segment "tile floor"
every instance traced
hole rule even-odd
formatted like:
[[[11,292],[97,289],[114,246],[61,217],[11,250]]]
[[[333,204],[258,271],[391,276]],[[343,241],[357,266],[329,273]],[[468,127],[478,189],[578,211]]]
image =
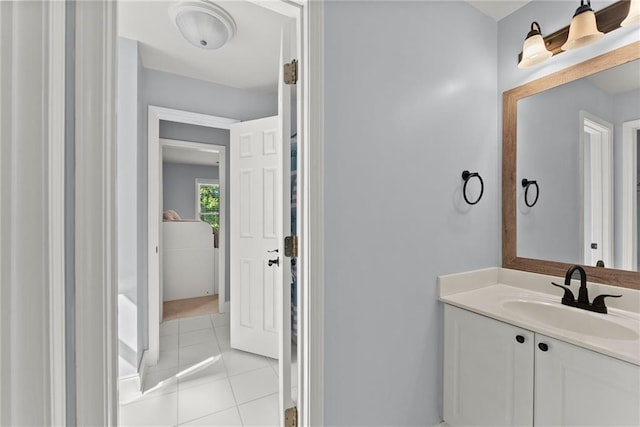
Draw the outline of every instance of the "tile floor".
[[[140,426],[144,425],[165,426],[277,426],[279,422],[277,409],[278,395],[278,369],[277,360],[231,349],[229,343],[229,315],[225,313],[162,322],[160,329],[160,356],[158,364],[147,371],[145,382],[145,392],[140,396],[120,395],[120,426]],[[292,375],[292,385],[298,380]]]

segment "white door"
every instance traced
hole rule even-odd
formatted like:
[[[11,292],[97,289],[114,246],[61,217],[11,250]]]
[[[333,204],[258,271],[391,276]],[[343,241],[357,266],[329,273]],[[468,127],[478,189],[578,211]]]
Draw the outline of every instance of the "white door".
[[[230,279],[231,326],[230,347],[274,358],[278,358],[278,334],[281,311],[281,291],[285,285],[283,273],[288,263],[283,255],[284,198],[282,153],[283,147],[278,116],[234,124],[231,128],[230,159],[231,182],[230,201],[231,274]]]
[[[596,266],[600,260],[608,267],[613,266],[613,154],[612,145],[613,125],[585,112],[581,112],[583,125],[582,143],[583,167],[583,201],[584,265]]]

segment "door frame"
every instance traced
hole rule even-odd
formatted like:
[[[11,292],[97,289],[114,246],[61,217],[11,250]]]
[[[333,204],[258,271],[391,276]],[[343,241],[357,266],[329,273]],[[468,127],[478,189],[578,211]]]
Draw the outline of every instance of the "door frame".
[[[160,228],[162,223],[161,165],[162,161],[162,146],[159,134],[160,120],[229,130],[231,124],[239,122],[238,120],[149,105],[148,110],[147,167],[147,231],[148,287],[148,355],[144,360],[150,365],[157,364],[159,353],[159,327],[161,320],[161,308],[162,304],[161,291],[161,263],[162,249]],[[226,296],[223,290],[219,297],[220,312],[224,312],[224,304],[220,304]],[[220,250],[219,265],[226,262],[225,254]],[[220,175],[226,172],[226,164],[220,163]],[[220,233],[218,241],[225,245],[224,234]],[[221,185],[221,198],[226,196]],[[212,148],[213,144],[198,144]]]
[[[602,257],[607,267],[613,266],[614,241],[613,212],[614,199],[613,154],[613,124],[585,111],[580,111],[579,153],[581,161],[580,165],[581,201],[581,220],[582,252],[584,256],[583,265],[593,265],[588,258],[587,239],[585,231],[585,194],[584,181],[586,173],[584,161],[585,151],[585,133],[598,136],[601,142],[602,186],[602,194],[597,194],[597,205],[603,205],[602,216]],[[594,206],[594,194],[591,190],[591,206]],[[594,159],[591,155],[591,165]]]
[[[76,197],[76,207],[82,213],[104,208],[112,213],[91,223],[99,233],[96,239],[88,225],[77,224],[78,237],[84,239],[82,247],[89,254],[96,250],[96,264],[87,266],[96,271],[96,275],[83,282],[95,284],[86,288],[76,307],[87,301],[100,308],[92,313],[84,310],[76,316],[76,326],[83,325],[83,338],[93,336],[93,340],[81,339],[76,341],[76,360],[83,363],[81,371],[83,375],[76,376],[76,393],[69,396],[77,408],[77,424],[112,425],[116,423],[118,411],[117,388],[117,307],[113,300],[117,286],[115,263],[116,222],[111,191],[116,183],[114,158],[115,140],[115,85],[117,81],[115,46],[117,35],[117,3],[109,1],[76,3],[76,76],[75,100],[94,100],[95,109],[75,108],[75,121],[88,129],[78,140],[78,146],[94,140],[107,154],[79,158],[77,179],[91,178],[93,197]],[[298,105],[298,188],[300,192],[299,252],[299,350],[305,357],[299,359],[299,393],[298,410],[300,425],[322,425],[324,417],[324,123],[324,0],[281,0],[270,2],[256,0],[260,5],[284,10],[297,18],[299,60]],[[96,188],[105,189],[107,197],[99,200]],[[82,251],[76,251],[76,266],[87,260],[78,256]]]
[[[75,424],[75,416],[67,417],[68,404],[73,405],[75,382],[71,370],[67,371],[67,358],[73,358],[72,344],[76,331],[68,329],[68,314],[74,310],[74,303],[67,294],[74,272],[67,249],[74,244],[74,222],[69,222],[69,187],[75,185],[67,164],[76,132],[73,122],[69,123],[67,72],[69,50],[73,51],[66,38],[73,24],[65,2],[31,4],[0,2],[0,171],[0,295],[0,390],[0,425],[35,424],[62,425]],[[78,155],[87,156],[104,141],[98,138],[88,141]],[[37,222],[25,212],[46,212]],[[80,280],[91,273],[91,267],[80,270]],[[92,393],[102,393],[106,387],[96,384]],[[84,75],[89,63],[78,69],[79,75]],[[77,377],[80,383],[87,376],[82,371]],[[90,112],[96,116],[103,111],[98,107]],[[108,378],[109,372],[90,373]],[[96,337],[104,338],[106,331],[98,331]],[[95,218],[101,218],[109,212],[100,212]],[[86,221],[81,211],[78,220]],[[79,100],[85,106],[91,101]],[[108,339],[99,343],[102,349]],[[103,93],[107,99],[111,93]],[[78,132],[85,128],[79,125]]]
[[[639,140],[638,139],[638,132],[640,129],[640,119],[624,122],[622,126],[622,246],[621,269],[637,271],[638,267],[638,213],[637,202],[638,196],[637,161]]]

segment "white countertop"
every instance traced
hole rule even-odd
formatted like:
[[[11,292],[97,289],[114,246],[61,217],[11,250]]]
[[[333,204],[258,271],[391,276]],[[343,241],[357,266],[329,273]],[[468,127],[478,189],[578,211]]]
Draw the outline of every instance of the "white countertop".
[[[588,283],[590,301],[599,294],[623,294],[622,298],[606,299],[609,314],[595,313],[580,309],[566,306],[560,304],[563,291],[549,284],[552,280],[560,284],[564,284],[564,278],[555,277],[495,267],[487,269],[439,277],[439,298],[442,302],[455,306],[538,333],[567,342],[635,364],[640,366],[640,291],[598,284]],[[638,333],[638,339],[614,339],[575,332],[557,327],[551,322],[543,322],[534,320],[505,309],[502,304],[508,301],[531,301],[550,306],[556,306],[564,310],[577,310],[581,315],[600,317],[605,316],[606,321],[615,323]],[[570,288],[577,298],[578,285],[576,281]]]

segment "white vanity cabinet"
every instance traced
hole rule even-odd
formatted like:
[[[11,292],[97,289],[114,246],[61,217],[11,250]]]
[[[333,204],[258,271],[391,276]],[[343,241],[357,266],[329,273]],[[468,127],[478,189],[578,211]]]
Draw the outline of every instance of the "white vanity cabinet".
[[[629,363],[449,305],[445,305],[443,409],[444,420],[451,426],[569,426],[640,426],[640,367]]]

